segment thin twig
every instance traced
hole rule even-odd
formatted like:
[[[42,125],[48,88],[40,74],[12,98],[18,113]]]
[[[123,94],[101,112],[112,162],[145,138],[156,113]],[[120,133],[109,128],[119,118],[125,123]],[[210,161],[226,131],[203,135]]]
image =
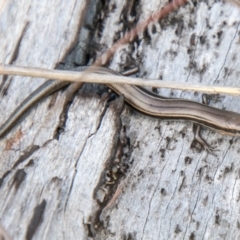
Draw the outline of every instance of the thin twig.
[[[85,73],[90,72],[92,67],[103,66],[109,62],[109,61],[120,47],[123,45],[133,41],[139,34],[145,30],[148,25],[152,23],[160,20],[167,16],[170,13],[174,11],[188,2],[188,0],[174,0],[169,3],[168,3],[163,7],[159,10],[158,10],[146,19],[137,24],[136,26],[129,31],[124,34],[124,36],[114,43],[106,52],[96,59],[96,60],[85,72]]]
[[[235,95],[240,95],[240,88],[233,87],[219,86],[203,85],[186,83],[172,82],[156,80],[148,80],[140,78],[127,77],[115,75],[105,75],[86,72],[82,72],[59,70],[51,70],[39,68],[19,67],[20,66],[2,65],[0,63],[0,74],[5,75],[18,75],[25,76],[42,78],[51,79],[56,79],[65,81],[80,82],[87,82],[109,84],[125,84],[143,86],[147,86],[163,88],[176,89],[192,91],[198,91],[207,93]]]
[[[107,204],[103,209],[103,211],[108,209],[108,208],[112,206],[122,193],[123,188],[123,184],[122,184],[118,185],[118,186],[114,194],[110,200]]]
[[[151,23],[158,21],[167,16],[168,14],[177,9],[181,6],[185,5],[188,1],[189,0],[174,0],[169,3],[167,3],[164,7],[157,11],[145,20],[139,23],[133,28],[129,31],[125,33],[125,35],[121,38],[108,49],[102,56],[98,58],[92,66],[101,66],[106,64],[111,58],[119,47],[132,41],[136,38],[138,34],[144,31],[147,26]]]

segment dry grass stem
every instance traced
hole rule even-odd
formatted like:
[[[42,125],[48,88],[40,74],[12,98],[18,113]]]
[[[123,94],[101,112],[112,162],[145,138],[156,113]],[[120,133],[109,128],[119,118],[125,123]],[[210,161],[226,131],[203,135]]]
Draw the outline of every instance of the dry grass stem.
[[[79,82],[87,82],[109,84],[125,84],[143,86],[147,86],[163,88],[176,89],[191,91],[196,91],[208,93],[221,94],[236,95],[240,95],[240,88],[233,87],[217,86],[205,85],[186,83],[173,82],[156,80],[148,80],[140,78],[127,77],[115,75],[108,75],[98,74],[87,72],[66,71],[62,70],[51,70],[39,68],[35,68],[23,67],[7,65],[0,65],[0,75],[17,75],[33,77],[50,79],[54,79],[66,81]]]

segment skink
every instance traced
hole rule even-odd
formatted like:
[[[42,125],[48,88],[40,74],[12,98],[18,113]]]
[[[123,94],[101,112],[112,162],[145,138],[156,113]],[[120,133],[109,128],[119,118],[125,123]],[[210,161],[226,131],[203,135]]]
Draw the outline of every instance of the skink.
[[[133,108],[142,113],[153,117],[169,119],[183,119],[192,121],[221,133],[221,134],[234,135],[240,135],[240,114],[233,112],[219,109],[195,102],[187,100],[169,98],[165,98],[137,86],[116,84],[107,84],[107,86],[119,95],[123,95],[126,102]],[[70,82],[59,81],[55,80],[48,80],[31,94],[23,101],[3,124],[0,128],[0,137],[4,136],[14,125],[23,114],[37,102],[41,99],[66,86],[70,84]],[[91,73],[110,74],[115,74],[119,75],[119,73],[109,69],[101,67],[91,67],[89,71],[87,67],[80,67],[76,70],[82,71],[86,70]]]

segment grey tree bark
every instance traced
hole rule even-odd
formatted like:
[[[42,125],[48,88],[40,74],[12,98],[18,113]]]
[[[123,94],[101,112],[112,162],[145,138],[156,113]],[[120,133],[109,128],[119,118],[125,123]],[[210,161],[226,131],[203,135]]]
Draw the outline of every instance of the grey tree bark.
[[[210,154],[193,141],[192,122],[154,119],[136,112],[128,106],[122,104],[122,99],[118,98],[108,103],[101,87],[86,84],[67,107],[64,90],[54,94],[35,106],[4,138],[0,139],[0,222],[5,231],[14,239],[238,239],[240,223],[239,214],[239,195],[240,189],[239,170],[239,137],[224,136],[205,128],[201,133],[208,143],[217,148],[216,154]],[[0,63],[37,67],[54,68],[64,62],[64,67],[75,64],[91,64],[95,58],[105,51],[131,27],[165,5],[167,1],[122,1],[118,0],[100,1],[55,1],[2,1],[0,3]],[[239,38],[240,10],[235,6],[218,1],[191,1],[159,22],[152,24],[132,42],[118,50],[109,65],[110,68],[120,71],[136,65],[141,68],[137,75],[147,79],[156,78],[171,81],[238,86],[239,68]],[[46,80],[23,77],[2,76],[0,82],[0,123],[4,122],[18,104]],[[211,105],[240,113],[239,97],[221,96],[211,96]],[[188,92],[157,89],[161,95],[201,101],[201,94]],[[62,113],[66,114],[66,120],[62,121]]]

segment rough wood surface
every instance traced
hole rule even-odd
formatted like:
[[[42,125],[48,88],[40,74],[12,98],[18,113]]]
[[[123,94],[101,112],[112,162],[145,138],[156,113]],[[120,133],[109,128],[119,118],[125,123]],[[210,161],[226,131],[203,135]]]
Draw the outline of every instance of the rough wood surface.
[[[0,223],[13,239],[194,239],[238,239],[240,223],[239,214],[239,138],[224,136],[207,129],[203,129],[203,137],[212,145],[218,148],[213,156],[193,143],[192,123],[184,121],[173,121],[153,119],[138,113],[127,106],[122,106],[121,97],[108,104],[104,95],[98,96],[96,88],[86,85],[74,99],[69,108],[65,107],[64,92],[60,92],[46,99],[32,109],[23,120],[10,133],[0,140],[0,207]],[[143,20],[166,3],[152,0],[132,1],[111,0],[104,2],[90,1],[86,11],[86,1],[59,1],[54,3],[47,1],[29,1],[0,1],[0,58],[2,63],[51,68],[57,66],[60,62],[84,64],[92,62],[95,54],[99,55],[105,50],[128,29],[135,25],[139,20]],[[201,2],[192,1],[158,23],[152,24],[132,43],[121,48],[115,55],[110,65],[114,70],[120,70],[136,64],[140,66],[139,76],[175,81],[239,86],[239,38],[240,10],[234,6],[216,1]],[[4,121],[20,102],[44,80],[5,76],[0,81],[0,122]],[[240,112],[239,97],[213,96],[210,104],[220,108]],[[161,89],[159,93],[165,96],[184,98],[201,101],[201,94]],[[118,179],[114,181],[112,172],[118,166],[123,174],[117,174]],[[62,111],[67,113],[66,122],[62,130],[61,117]]]

